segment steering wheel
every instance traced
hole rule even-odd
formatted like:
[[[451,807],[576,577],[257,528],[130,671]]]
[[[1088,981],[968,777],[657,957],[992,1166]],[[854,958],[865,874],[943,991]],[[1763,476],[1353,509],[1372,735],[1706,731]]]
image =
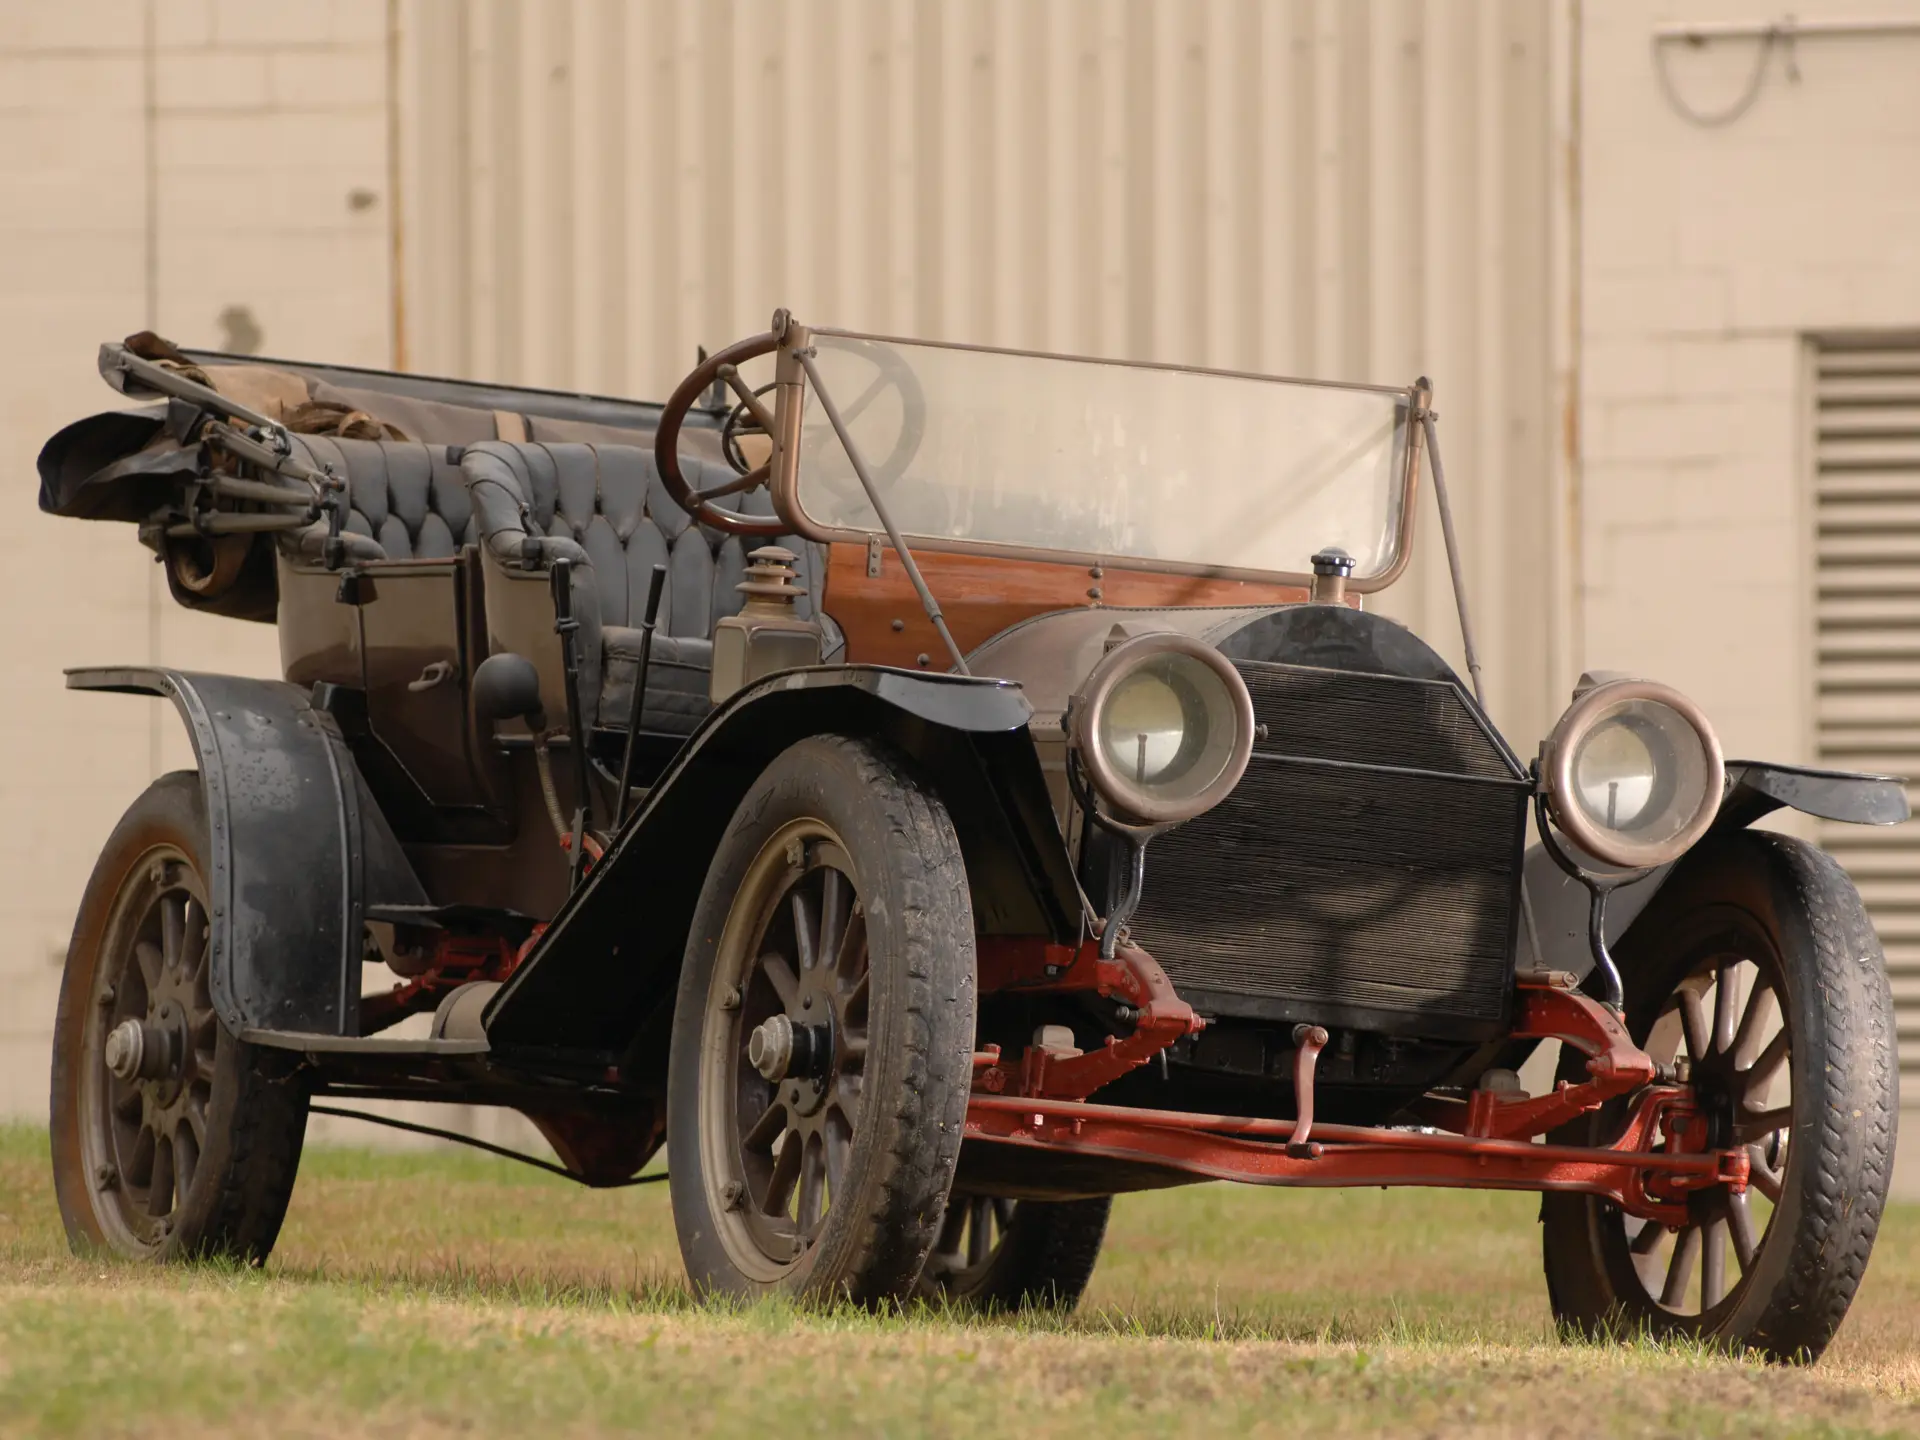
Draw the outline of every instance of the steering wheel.
[[[771,462],[749,467],[738,443],[743,436],[774,433],[774,418],[762,398],[771,387],[749,388],[738,372],[743,364],[778,350],[784,339],[784,315],[777,328],[733,344],[709,356],[684,377],[665,404],[656,430],[655,461],[668,495],[695,520],[729,533],[755,537],[784,535],[791,527],[775,516],[751,515],[713,503],[768,483]],[[926,430],[927,408],[924,390],[912,366],[890,345],[839,335],[832,337],[834,348],[858,354],[875,368],[873,380],[841,407],[842,420],[850,426],[881,396],[890,391],[898,396],[900,428],[888,453],[868,470],[877,487],[898,479],[917,453]],[[698,490],[685,480],[676,446],[687,414],[716,382],[725,384],[738,399],[721,427],[720,451],[737,474],[730,480]],[[822,476],[820,482],[846,501],[864,493],[854,479]],[[823,433],[819,443],[839,443]]]
[[[737,372],[742,364],[777,350],[782,339],[771,330],[716,351],[688,373],[666,401],[656,428],[655,457],[661,480],[670,497],[697,522],[741,536],[770,537],[785,534],[789,527],[778,516],[752,515],[715,505],[714,501],[751,490],[769,482],[771,463],[762,463],[719,484],[698,490],[689,485],[682,471],[677,446],[686,415],[716,380],[725,383],[740,400],[723,433],[723,451],[732,462],[738,454],[738,433],[773,432],[775,419],[756,393],[746,385]]]

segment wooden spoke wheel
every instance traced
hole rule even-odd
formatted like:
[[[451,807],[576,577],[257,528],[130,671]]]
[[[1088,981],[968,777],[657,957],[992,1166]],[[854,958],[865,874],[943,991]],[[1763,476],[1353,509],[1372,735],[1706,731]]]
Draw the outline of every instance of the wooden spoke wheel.
[[[1657,1061],[1683,1062],[1713,1149],[1745,1147],[1752,1183],[1740,1194],[1725,1186],[1692,1193],[1687,1223],[1673,1229],[1631,1217],[1598,1197],[1554,1193],[1542,1198],[1543,1254],[1554,1313],[1571,1332],[1590,1336],[1681,1335],[1790,1362],[1816,1359],[1838,1329],[1863,1274],[1890,1180],[1897,1097],[1892,1002],[1879,943],[1851,882],[1831,859],[1803,842],[1757,831],[1711,836],[1684,860],[1620,944],[1628,1029]],[[1606,1143],[1626,1113],[1623,1099],[1555,1134],[1570,1144]]]
[[[1779,1201],[1793,1127],[1790,1034],[1778,999],[1784,984],[1766,947],[1752,947],[1763,952],[1752,958],[1731,954],[1708,955],[1678,986],[1653,1026],[1645,1048],[1663,1064],[1682,1059],[1708,1119],[1710,1144],[1746,1145],[1752,1170],[1752,1186],[1739,1193],[1723,1188],[1702,1192],[1692,1207],[1694,1220],[1676,1231],[1657,1223],[1628,1219],[1624,1223],[1635,1270],[1649,1301],[1676,1315],[1697,1317],[1720,1309],[1752,1271]]]
[[[206,829],[198,776],[174,773],[159,780],[135,803],[107,843],[84,896],[68,958],[57,1019],[53,1069],[52,1128],[56,1189],[70,1239],[77,1249],[106,1248],[133,1258],[159,1259],[212,1254],[261,1261],[277,1235],[296,1173],[306,1120],[306,1098],[291,1082],[264,1074],[256,1054],[225,1031],[216,1013],[212,986]]]
[[[822,822],[804,818],[781,828],[770,840],[736,900],[765,920],[754,943],[722,955],[725,987],[713,1000],[714,1058],[731,1062],[705,1093],[701,1123],[716,1154],[732,1152],[719,1223],[745,1251],[745,1265],[769,1276],[800,1258],[821,1232],[828,1210],[847,1184],[847,1163],[860,1117],[863,1073],[868,1046],[869,974],[865,918],[844,846]]]
[[[955,1170],[969,1084],[974,1017],[972,916],[958,842],[942,805],[912,777],[903,757],[870,742],[820,736],[779,755],[749,791],[716,851],[690,933],[675,1017],[669,1080],[669,1155],[676,1223],[690,1275],[699,1288],[745,1295],[777,1290],[874,1302],[909,1297],[927,1257]]]
[[[1070,1309],[1081,1299],[1097,1260],[1111,1209],[1111,1196],[1065,1201],[1023,1200],[958,1193],[951,1196],[939,1235],[922,1274],[920,1292],[925,1299],[981,1310]]]

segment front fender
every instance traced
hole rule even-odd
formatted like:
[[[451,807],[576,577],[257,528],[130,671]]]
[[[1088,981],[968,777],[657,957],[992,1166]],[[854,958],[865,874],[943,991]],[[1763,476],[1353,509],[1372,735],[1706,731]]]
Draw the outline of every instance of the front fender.
[[[254,1028],[343,1035],[357,1035],[363,918],[367,906],[425,904],[420,884],[363,782],[332,717],[312,708],[304,691],[282,682],[154,668],[83,668],[67,672],[68,689],[162,696],[172,701],[189,732],[204,793],[210,849],[208,864],[210,989],[217,1014],[233,1034]]]
[[[1064,944],[1078,940],[1082,918],[1077,885],[1027,726],[1033,713],[1020,688],[1010,682],[864,666],[837,666],[785,672],[749,686],[718,707],[692,736],[483,1017],[493,1048],[520,1046],[620,1052],[672,999],[693,914],[711,857],[743,796],[767,764],[797,741],[820,733],[883,738],[910,755],[944,800],[961,842],[978,928],[988,934],[1043,935]]]
[[[1823,770],[1765,762],[1727,761],[1725,791],[1712,831],[1744,828],[1778,809],[1787,808],[1824,819],[1848,823],[1890,825],[1903,822],[1911,816],[1903,781],[1895,777]],[[1537,842],[1525,853],[1522,931],[1517,956],[1517,968],[1560,970],[1584,978],[1594,966],[1588,944],[1589,898],[1585,887],[1562,871]],[[1607,900],[1606,929],[1609,949],[1618,943],[1684,859],[1653,870],[1641,879],[1617,888]]]

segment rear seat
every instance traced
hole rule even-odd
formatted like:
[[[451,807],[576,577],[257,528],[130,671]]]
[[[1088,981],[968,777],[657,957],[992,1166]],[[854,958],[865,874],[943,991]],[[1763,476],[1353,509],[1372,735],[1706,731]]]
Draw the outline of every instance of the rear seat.
[[[477,544],[479,535],[464,476],[445,445],[298,435],[294,440],[316,467],[328,466],[347,481],[350,506],[343,530],[372,544],[349,542],[349,559],[357,563],[453,558],[464,545]],[[305,558],[320,559],[328,527],[323,522],[297,534],[296,547]]]
[[[745,573],[747,545],[739,537],[694,524],[664,490],[650,449],[624,445],[511,443],[498,440],[466,446],[460,461],[481,539],[496,559],[511,568],[543,568],[563,556],[589,569],[590,584],[576,584],[576,609],[583,641],[583,699],[590,724],[624,729],[630,713],[647,591],[653,567],[664,563],[668,572],[653,649],[642,729],[656,732],[689,734],[711,708],[707,697],[714,623],[740,610],[744,599],[735,588]],[[798,583],[808,591],[795,608],[810,617],[825,565],[824,548],[787,536],[777,541],[798,553]],[[690,484],[716,483],[733,472],[690,459],[684,462]],[[773,514],[769,497],[762,491],[740,498],[738,507],[750,513]],[[837,628],[822,616],[828,659],[842,649]]]

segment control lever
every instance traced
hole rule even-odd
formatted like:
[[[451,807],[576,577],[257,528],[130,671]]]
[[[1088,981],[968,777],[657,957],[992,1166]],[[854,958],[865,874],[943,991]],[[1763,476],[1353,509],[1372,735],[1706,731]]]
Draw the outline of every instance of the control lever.
[[[667,574],[666,565],[655,565],[652,570],[650,585],[642,626],[641,648],[638,656],[618,793],[615,804],[614,829],[617,833],[623,821],[632,786],[637,737],[641,727],[655,627]]]
[[[570,888],[578,887],[585,858],[585,832],[590,819],[590,766],[579,691],[578,621],[573,617],[571,589],[572,563],[567,557],[553,560],[550,571],[555,618],[554,628],[561,640],[568,731],[575,772],[576,803],[571,827],[569,869]]]

